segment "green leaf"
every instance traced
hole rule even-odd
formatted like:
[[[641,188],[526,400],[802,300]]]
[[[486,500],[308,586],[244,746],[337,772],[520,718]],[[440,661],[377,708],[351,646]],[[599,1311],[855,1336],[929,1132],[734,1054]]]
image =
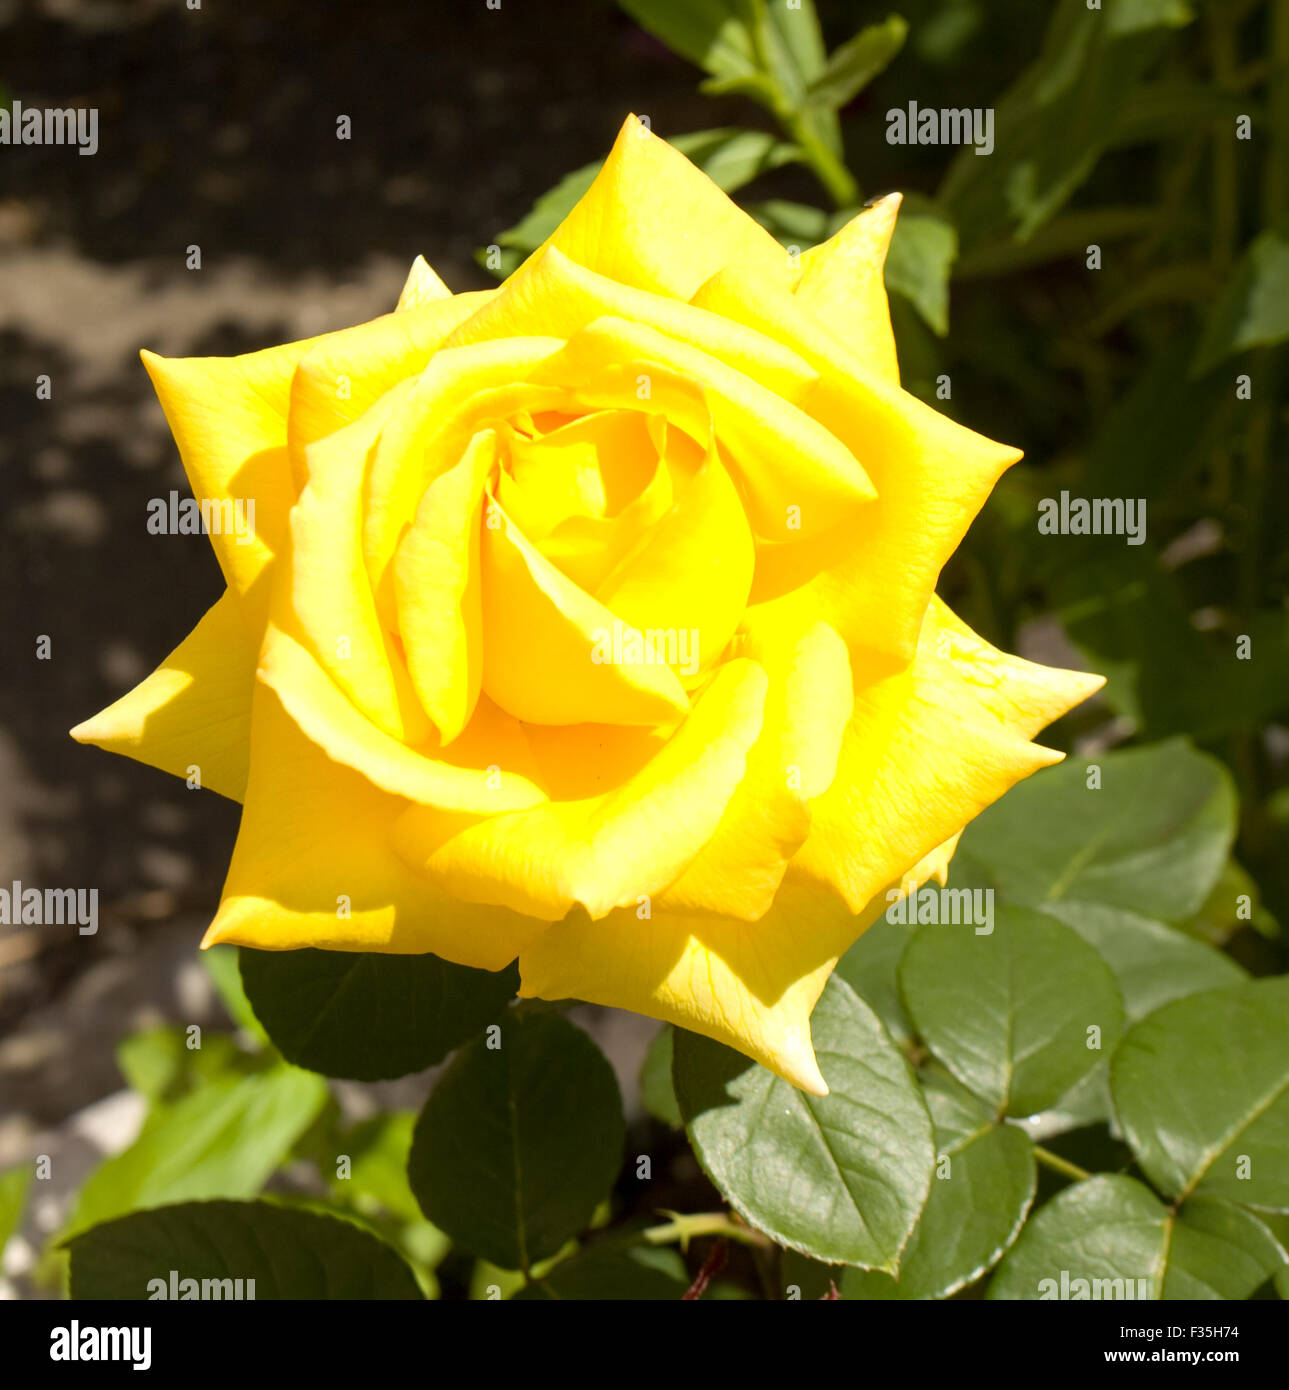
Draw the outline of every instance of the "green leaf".
[[[850,208],[833,214],[816,206],[784,200],[774,199],[748,204],[744,209],[785,246],[803,250],[825,240],[853,217],[855,210]]]
[[[1149,544],[1125,547],[1121,537],[1067,537],[1046,556],[1063,567],[1053,585],[1056,606],[1066,630],[1093,668],[1109,675],[1104,701],[1150,738],[1179,733],[1207,741],[1234,731],[1249,731],[1285,707],[1289,685],[1289,621],[1283,611],[1257,608],[1242,615],[1239,630],[1249,636],[1258,660],[1231,660],[1231,642],[1225,631],[1201,632],[1193,626],[1194,601],[1183,586],[1186,575],[1165,570]],[[1138,445],[1128,431],[1113,430],[1122,444],[1114,481],[1085,474],[1084,496],[1156,497],[1158,488],[1179,495],[1190,473],[1208,469],[1231,424],[1222,411],[1235,399],[1229,383],[1216,373],[1184,386],[1186,351],[1169,386],[1155,378],[1133,403]],[[1094,458],[1111,463],[1109,429],[1099,436]],[[1187,670],[1186,682],[1174,678],[1177,670]],[[1145,414],[1153,397],[1156,415]]]
[[[576,204],[591,186],[602,165],[601,160],[570,172],[537,200],[527,215],[513,227],[499,234],[496,239],[498,245],[526,255],[545,242],[555,231]]]
[[[674,1250],[647,1246],[606,1243],[592,1246],[559,1262],[553,1269],[516,1293],[513,1299],[524,1301],[680,1300],[690,1284],[683,1261]]]
[[[118,1044],[116,1052],[118,1065],[128,1084],[152,1102],[172,1100],[225,1072],[259,1068],[259,1054],[248,1054],[239,1049],[230,1035],[206,1031],[200,1035],[200,1047],[190,1048],[186,1029],[164,1025],[131,1034]]]
[[[32,1177],[31,1164],[24,1164],[0,1173],[0,1255],[4,1250],[5,1246],[21,1225],[26,1205],[28,1191]]]
[[[202,953],[202,961],[235,1026],[247,1032],[259,1042],[267,1045],[269,1041],[245,994],[239,969],[239,948],[232,946],[215,946]]]
[[[330,1193],[334,1199],[351,1205],[358,1211],[369,1215],[382,1211],[404,1222],[422,1222],[421,1212],[407,1180],[407,1167],[416,1115],[410,1111],[393,1111],[377,1115],[357,1125],[340,1139],[341,1151],[350,1158],[348,1178],[336,1177],[334,1165],[328,1174]]]
[[[995,910],[992,933],[978,936],[974,929],[932,924],[922,926],[911,941],[898,970],[905,1007],[925,1044],[960,1081],[1002,1115],[1029,1116],[1053,1104],[1113,1048],[1122,1027],[1123,1007],[1113,974],[1097,952],[1068,927],[1046,914],[1001,904]],[[1089,1047],[1089,1028],[1096,1028],[1099,1047]]]
[[[1286,1255],[1268,1229],[1248,1212],[1222,1201],[1198,1197],[1175,1214],[1141,1183],[1122,1175],[1102,1175],[1066,1188],[1032,1218],[1015,1245],[1003,1260],[987,1292],[990,1299],[1036,1300],[1046,1298],[1245,1299],[1283,1264]]]
[[[739,1214],[781,1244],[826,1261],[894,1271],[925,1202],[934,1162],[931,1125],[922,1095],[905,1060],[873,1013],[836,975],[828,983],[810,1020],[814,1045],[831,1094],[821,1098],[807,1094],[723,1045],[684,1031],[676,1035],[674,1069],[676,1093],[696,1155],[708,1175]]]
[[[433,955],[398,955],[306,949],[279,952],[242,949],[241,972],[248,998],[274,1044],[289,1062],[326,1075],[366,1081],[391,1079],[426,1069],[493,1020],[517,990],[518,976],[514,967],[495,973],[449,963]]]
[[[708,95],[743,94],[767,108],[797,138],[823,150],[836,168],[838,181],[850,178],[841,166],[842,144],[837,113],[829,107],[806,103],[808,87],[823,70],[827,56],[812,0],[667,0],[618,0],[641,25],[712,75],[700,87]]]
[[[835,971],[876,1014],[892,1038],[902,1046],[913,1038],[913,1031],[899,994],[897,975],[898,964],[913,934],[913,929],[903,922],[889,920],[885,913],[869,926],[838,962]]]
[[[752,30],[764,82],[738,84],[745,93],[765,105],[796,140],[819,148],[836,169],[836,179],[847,187],[833,187],[835,200],[845,202],[855,186],[844,166],[840,123],[836,111],[826,105],[811,103],[808,98],[809,85],[824,71],[826,51],[812,0],[790,4],[788,0],[750,0],[756,19]]]
[[[164,1025],[134,1033],[121,1041],[116,1048],[117,1064],[128,1085],[150,1100],[159,1100],[174,1087],[182,1073],[186,1051],[184,1034],[179,1028]]]
[[[321,1077],[283,1065],[244,1077],[222,1076],[172,1104],[154,1107],[134,1143],[96,1169],[82,1189],[63,1237],[135,1209],[214,1197],[247,1198],[258,1193],[326,1103],[327,1089]]]
[[[1289,1217],[1275,1214],[1261,1213],[1259,1217],[1275,1237],[1283,1249],[1289,1254]],[[1273,1276],[1273,1286],[1277,1296],[1283,1300],[1289,1300],[1289,1262]]]
[[[1158,492],[1177,487],[1184,479],[1201,477],[1210,464],[1211,451],[1224,435],[1230,410],[1229,384],[1215,379],[1189,385],[1184,378],[1196,344],[1191,334],[1185,332],[1160,344],[1139,369],[1129,388],[1114,402],[1090,442],[1083,475],[1090,495],[1156,496]],[[1127,582],[1137,581],[1143,551],[1148,556],[1153,546],[1125,547],[1117,536],[1110,547],[1107,538],[1091,537],[1082,543],[1138,563],[1123,567]],[[1081,575],[1086,583],[1075,601],[1096,595],[1100,574]],[[1177,620],[1189,624],[1189,610],[1183,609]],[[1105,567],[1100,552],[1093,570]],[[1162,683],[1170,675],[1166,670],[1159,676]],[[1202,713],[1197,705],[1189,713]]]
[[[349,1222],[309,1211],[280,1207],[268,1202],[211,1201],[169,1206],[127,1216],[93,1228],[70,1241],[70,1296],[74,1299],[145,1300],[161,1293],[154,1281],[161,1280],[169,1298],[171,1270],[182,1298],[181,1280],[197,1280],[197,1288],[186,1290],[194,1297],[230,1299],[237,1295],[235,1282],[201,1288],[202,1281],[242,1281],[242,1298],[318,1300],[414,1300],[422,1297],[410,1269],[389,1245]],[[253,1280],[253,1295],[246,1287]]]
[[[810,85],[824,70],[827,55],[812,0],[803,0],[793,8],[786,0],[751,0],[751,8],[755,15],[753,34],[758,56],[758,65],[770,80],[775,92],[778,106],[796,111],[805,106]],[[819,112],[825,120],[835,120],[831,112]]]
[[[882,1273],[846,1270],[838,1285],[844,1299],[942,1299],[975,1281],[997,1261],[1018,1234],[1035,1195],[1036,1169],[1033,1147],[1025,1132],[1013,1124],[997,1124],[987,1107],[947,1076],[932,1074],[925,1079],[925,1092],[935,1128],[938,1168],[923,1212],[902,1257],[898,1281]]]
[[[672,1068],[675,1030],[670,1024],[664,1024],[650,1044],[641,1067],[640,1082],[641,1099],[647,1111],[661,1123],[675,1129],[682,1128],[684,1123],[676,1100],[672,1079]]]
[[[1166,1005],[1129,1030],[1111,1061],[1111,1084],[1114,1106],[1127,1141],[1143,1171],[1166,1196],[1180,1199],[1199,1193],[1278,1211],[1289,1211],[1289,977],[1278,977],[1193,995]]]
[[[826,68],[827,53],[813,0],[753,0],[753,8],[761,11],[777,44],[776,62],[770,68],[781,76],[783,89],[803,95],[811,82]]]
[[[1228,120],[1233,124],[1238,115],[1246,114],[1251,117],[1255,129],[1259,127],[1264,113],[1260,102],[1251,101],[1248,92],[1230,92],[1208,83],[1168,78],[1138,85],[1118,115],[1111,147],[1158,142],[1190,133],[1211,131],[1215,121]]]
[[[896,223],[884,269],[886,288],[907,298],[930,328],[942,338],[948,331],[949,277],[957,252],[957,233],[952,224],[923,201],[911,198],[906,199]]]
[[[737,191],[763,173],[800,160],[800,151],[795,145],[781,141],[763,132],[729,128],[723,128],[690,133],[674,137],[668,141],[727,193]]]
[[[810,103],[836,108],[846,105],[890,64],[903,46],[908,30],[907,24],[902,17],[893,14],[881,23],[866,26],[829,55],[826,65],[810,84],[805,99]]]
[[[1112,35],[1125,35],[1149,30],[1158,27],[1179,27],[1188,24],[1194,17],[1194,11],[1185,0],[1109,0],[1105,10],[1107,24]]]
[[[738,78],[753,75],[759,68],[751,29],[752,6],[744,0],[618,0],[619,6],[638,23],[688,60],[718,78]]]
[[[1126,1018],[1131,1023],[1176,998],[1246,980],[1247,974],[1229,957],[1189,937],[1177,929],[1116,908],[1091,903],[1058,901],[1045,909],[1079,933],[1099,953],[1113,971],[1123,996]],[[1049,1108],[1026,1122],[1026,1129],[1035,1139],[1111,1120],[1108,1057]]]
[[[1262,935],[1273,938],[1279,934],[1279,925],[1265,905],[1259,887],[1239,862],[1231,858],[1214,885],[1208,897],[1197,913],[1178,924],[1182,931],[1213,946],[1222,946],[1247,922]],[[1247,905],[1240,900],[1247,899]]]
[[[555,1014],[510,1015],[501,1026],[499,1046],[493,1050],[481,1038],[462,1050],[439,1079],[416,1124],[408,1176],[424,1214],[462,1247],[506,1269],[526,1269],[555,1253],[587,1225],[597,1205],[609,1192],[622,1160],[624,1122],[616,1077],[597,1047],[583,1032]]]
[[[1277,230],[1265,230],[1251,243],[1211,310],[1195,359],[1192,374],[1201,376],[1227,358],[1254,347],[1275,345],[1289,338],[1289,237]]]
[[[1167,925],[1115,908],[1093,903],[1057,901],[1046,909],[1074,930],[1103,957],[1115,975],[1122,995],[1127,1019],[1134,1022],[1172,1000],[1202,991],[1239,983],[1248,978],[1246,972],[1229,957]]]
[[[1105,245],[1109,242],[1142,235],[1149,231],[1159,218],[1158,208],[1150,207],[1126,207],[1112,206],[1074,211],[1054,218],[1022,244],[1008,237],[980,246],[968,256],[959,259],[954,268],[954,277],[959,280],[1013,273],[1056,260],[1075,259],[1083,263],[1089,244]]]
[[[983,865],[995,887],[1010,901],[1045,907],[1058,901],[1089,901],[1125,909],[1147,917],[1179,920],[1197,911],[1226,863],[1235,828],[1236,799],[1229,774],[1217,760],[1196,751],[1181,739],[1096,757],[1101,787],[1088,788],[1088,762],[1071,759],[1020,784],[976,819],[964,834],[958,855]]]
[[[1191,19],[1187,7],[1172,0],[1104,0],[1103,9],[1089,10],[1084,0],[1063,0],[1054,7],[1040,56],[995,103],[995,147],[991,157],[982,158],[969,146],[958,154],[940,191],[968,251],[1011,229],[1022,242],[1053,216],[1088,178],[1103,153],[1112,146],[1140,81],[1167,47],[1172,30]]]

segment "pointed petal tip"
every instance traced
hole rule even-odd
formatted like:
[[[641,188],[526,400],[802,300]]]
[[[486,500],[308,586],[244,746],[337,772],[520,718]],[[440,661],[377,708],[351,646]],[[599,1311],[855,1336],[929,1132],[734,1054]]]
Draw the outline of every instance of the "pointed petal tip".
[[[254,938],[256,933],[247,930],[247,903],[245,899],[222,898],[198,948],[204,951],[218,945],[230,945],[258,947],[263,944]]]
[[[231,914],[221,902],[199,945],[199,949],[204,951],[219,945],[245,946],[259,949],[263,949],[263,942],[254,939],[254,933],[246,931],[242,913],[234,910]]]
[[[903,192],[896,191],[874,199],[866,205],[859,216],[867,219],[870,225],[882,227],[888,236],[895,223],[904,198]]]
[[[155,393],[165,409],[165,397],[163,393],[168,383],[168,377],[172,375],[171,364],[183,359],[168,358],[148,349],[140,349],[139,356],[152,385]]]
[[[418,254],[413,261],[395,307],[395,312],[405,312],[423,307],[451,297],[451,291],[422,254]]]
[[[129,738],[122,738],[122,730],[109,716],[115,705],[109,706],[80,722],[68,730],[68,735],[80,745],[101,747],[109,751],[118,751]]]
[[[652,130],[639,119],[634,112],[630,112],[624,119],[616,135],[610,151],[610,156],[634,134],[637,138],[652,135]]]
[[[857,257],[871,264],[879,266],[884,262],[904,197],[903,193],[896,191],[873,199],[867,203],[823,245],[851,258]]]
[[[223,944],[223,934],[218,924],[218,916],[208,927],[199,944],[199,949],[205,951],[216,945]]]
[[[795,1073],[785,1078],[789,1080],[800,1089],[808,1094],[822,1098],[830,1095],[830,1088],[815,1064],[811,1074],[801,1073]]]
[[[1059,713],[1052,715],[1048,723],[1076,709],[1105,686],[1107,678],[1100,673],[1062,668],[1048,668],[1053,690],[1059,694],[1062,708]]]
[[[807,1024],[804,1031],[793,1031],[774,1049],[771,1057],[759,1059],[771,1070],[807,1094],[822,1097],[829,1095],[829,1087],[819,1068]]]

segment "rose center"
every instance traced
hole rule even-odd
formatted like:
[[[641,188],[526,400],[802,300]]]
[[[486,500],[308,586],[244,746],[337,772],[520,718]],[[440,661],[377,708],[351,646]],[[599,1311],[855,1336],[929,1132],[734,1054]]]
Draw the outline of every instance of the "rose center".
[[[592,594],[673,507],[701,462],[702,450],[661,416],[631,410],[607,409],[574,416],[552,411],[514,415],[499,428],[498,460],[490,486],[494,499],[530,541],[552,564]]]

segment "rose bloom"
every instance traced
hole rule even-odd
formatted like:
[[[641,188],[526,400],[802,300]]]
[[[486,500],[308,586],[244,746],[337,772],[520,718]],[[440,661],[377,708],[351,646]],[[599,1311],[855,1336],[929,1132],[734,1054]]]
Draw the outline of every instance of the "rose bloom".
[[[630,118],[593,185],[550,239],[498,290],[453,295],[419,258],[395,312],[347,330],[239,357],[145,360],[199,502],[255,501],[255,536],[210,527],[227,591],[155,673],[72,735],[214,788],[245,808],[221,903],[203,944],[422,953],[496,971],[518,957],[523,996],[585,1000],[635,1010],[726,1042],[809,1092],[827,1093],[811,1046],[809,1015],[838,957],[888,906],[887,893],[944,876],[961,828],[1017,781],[1060,757],[1029,740],[1100,685],[1099,677],[1034,665],[992,649],[934,596],[938,574],[1015,451],[962,428],[901,389],[882,275],[899,196],[883,199],[818,248],[792,256],[681,155]]]

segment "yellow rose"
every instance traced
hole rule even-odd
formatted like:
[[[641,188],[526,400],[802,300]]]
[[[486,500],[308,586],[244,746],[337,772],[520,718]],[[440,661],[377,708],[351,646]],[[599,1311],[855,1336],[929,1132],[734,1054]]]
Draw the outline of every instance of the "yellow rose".
[[[934,596],[938,573],[1015,452],[961,428],[900,389],[881,270],[900,199],[885,199],[798,261],[673,149],[630,118],[595,183],[544,247],[496,291],[452,295],[418,258],[396,312],[349,330],[234,358],[145,359],[199,502],[254,501],[255,536],[210,531],[228,589],[152,676],[72,734],[214,788],[245,803],[241,828],[209,943],[427,953],[495,971],[518,956],[524,996],[584,999],[665,1019],[728,1043],[810,1092],[826,1093],[810,1041],[809,1015],[837,958],[887,904],[886,891],[943,875],[962,826],[1024,776],[1060,757],[1029,740],[1100,685],[1100,678],[1033,665],[991,649]]]

